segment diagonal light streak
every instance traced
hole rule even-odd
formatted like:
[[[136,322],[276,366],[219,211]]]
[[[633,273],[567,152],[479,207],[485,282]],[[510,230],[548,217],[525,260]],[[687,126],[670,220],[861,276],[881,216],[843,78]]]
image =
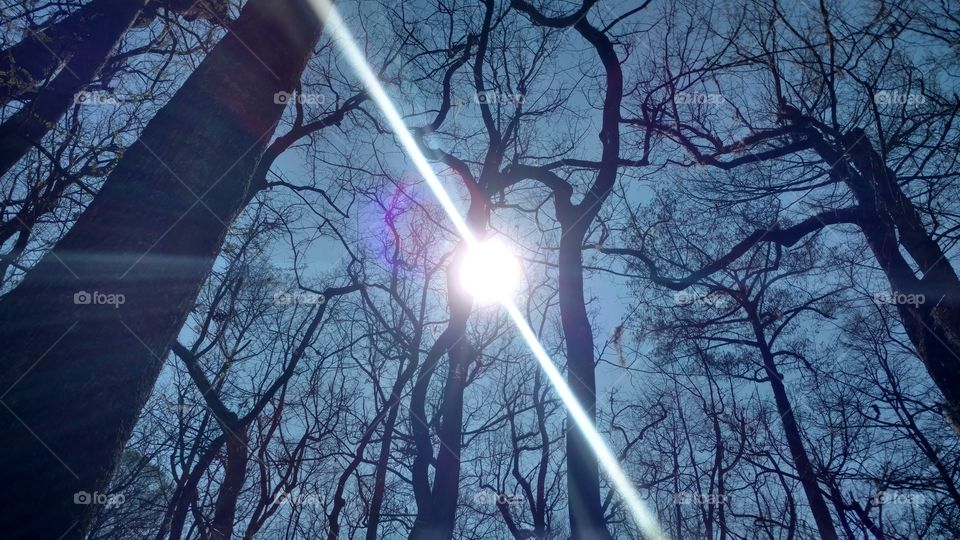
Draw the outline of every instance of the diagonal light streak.
[[[599,462],[626,505],[632,517],[643,533],[645,537],[651,540],[664,540],[668,538],[660,529],[655,518],[643,502],[603,438],[599,433],[561,374],[544,349],[522,314],[512,300],[504,300],[503,304],[563,402],[571,416],[597,456]]]
[[[329,0],[309,0],[325,27],[363,84],[373,101],[378,107],[401,144],[467,245],[472,248],[479,243],[407,127],[402,117],[366,60],[338,12]],[[566,407],[575,423],[589,443],[610,480],[620,495],[645,537],[651,540],[659,540],[669,538],[660,529],[653,514],[648,510],[604,440],[539,341],[523,315],[511,299],[502,299],[502,303]]]
[[[463,239],[472,247],[478,242],[423,153],[419,148],[401,116],[363,55],[336,9],[329,0],[309,0],[324,25],[360,79],[372,99],[380,109],[394,133],[412,161],[438,199],[441,205]]]

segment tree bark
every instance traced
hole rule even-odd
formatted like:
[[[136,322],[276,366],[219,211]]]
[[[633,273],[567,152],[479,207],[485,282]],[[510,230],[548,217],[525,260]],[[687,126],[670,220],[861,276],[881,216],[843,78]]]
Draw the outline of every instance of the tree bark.
[[[365,540],[376,540],[381,517],[381,511],[386,489],[386,477],[394,430],[399,411],[399,399],[397,404],[391,406],[384,428],[383,438],[376,465],[374,485],[370,501],[365,536]]]
[[[138,0],[92,0],[63,19],[36,30],[30,28],[20,41],[0,52],[0,106],[4,106],[13,100],[28,97],[46,80],[76,55],[90,56],[90,48],[93,42],[110,37],[101,34],[104,21],[116,15],[118,10],[123,11],[129,6],[143,3]],[[158,8],[162,7],[181,14],[188,20],[195,20],[199,12],[217,22],[225,21],[229,15],[223,0],[213,5],[209,2],[186,0],[174,0],[162,1],[152,0],[136,22],[136,26],[145,26],[156,16]]]
[[[788,448],[821,539],[826,540],[839,540],[828,506],[819,486],[817,475],[804,444],[799,426],[781,374],[777,368],[775,359],[768,343],[755,306],[745,305],[745,310],[751,323],[774,398],[777,412],[780,417]]]
[[[293,89],[319,37],[322,26],[306,0],[278,3],[265,0],[251,0],[227,34],[150,123],[105,182],[101,191],[66,236],[29,271],[21,284],[0,301],[0,339],[5,345],[0,353],[0,438],[7,444],[7,455],[0,466],[2,516],[0,527],[10,537],[82,537],[95,511],[94,505],[73,503],[77,492],[104,492],[120,452],[157,377],[166,356],[216,258],[229,225],[247,199],[249,179],[284,109],[274,101],[274,93]],[[96,295],[123,295],[123,304],[103,305],[86,301]]]
[[[51,82],[42,88],[30,102],[0,126],[0,177],[10,170],[33,146],[37,145],[75,101],[75,97],[94,77],[108,60],[122,37],[140,14],[148,0],[114,0],[102,3],[102,12],[90,15],[84,19],[90,36],[84,41],[82,49],[77,52]]]
[[[62,20],[39,30],[29,29],[22,40],[0,53],[0,106],[4,106],[13,100],[33,92],[36,87],[69,61],[94,33],[98,21],[108,16],[112,8],[134,3],[115,0],[92,0]]]
[[[459,457],[462,429],[462,406],[467,358],[466,347],[466,327],[472,308],[472,302],[456,285],[452,270],[448,287],[450,319],[448,325],[428,354],[421,369],[424,373],[415,385],[411,397],[411,428],[417,451],[413,467],[414,490],[417,501],[417,515],[409,539],[414,540],[440,540],[452,537],[458,492],[460,462]],[[445,353],[448,357],[448,375],[445,382],[440,412],[441,422],[439,430],[440,448],[435,462],[428,421],[425,411],[425,399],[432,373]],[[434,481],[431,488],[429,478],[429,465],[435,463]],[[471,208],[482,207],[484,216],[486,211],[485,203],[477,203]],[[477,217],[467,220],[472,224],[483,223]],[[457,263],[453,262],[449,268],[454,269]]]
[[[449,321],[447,327],[431,348],[421,368],[422,375],[418,380],[411,394],[411,429],[417,451],[413,466],[412,478],[417,505],[417,514],[409,540],[438,540],[452,538],[459,490],[460,452],[462,444],[463,397],[466,385],[466,372],[474,354],[466,336],[467,325],[473,308],[473,298],[456,283],[455,270],[460,262],[465,243],[461,242],[458,253],[448,267],[447,281]],[[440,410],[440,425],[438,431],[440,446],[435,463],[425,409],[425,399],[432,373],[445,353],[448,357],[448,367]],[[467,181],[471,194],[471,202],[465,219],[477,238],[484,238],[490,211],[486,194],[478,191],[477,183]],[[428,475],[431,462],[435,464],[434,482],[431,488]],[[482,175],[484,186],[490,181]]]
[[[528,15],[536,24],[557,28],[572,27],[595,49],[604,69],[605,83],[599,138],[602,148],[600,164],[594,181],[580,203],[572,205],[572,190],[569,185],[555,177],[548,180],[553,189],[558,221],[562,224],[558,266],[558,292],[561,320],[567,355],[568,385],[590,420],[595,426],[596,388],[592,330],[586,310],[583,288],[582,247],[590,226],[614,187],[619,170],[621,105],[623,96],[623,71],[613,43],[603,30],[592,27],[586,16],[596,1],[585,1],[577,12],[569,16],[552,18],[545,16],[524,0],[512,0],[511,5]],[[599,467],[595,453],[569,414],[567,424],[567,479],[569,516],[572,538],[576,540],[611,539],[606,527],[600,495]]]
[[[247,466],[249,460],[248,433],[249,427],[246,423],[242,425],[233,423],[232,429],[225,429],[226,445],[226,458],[223,477],[215,504],[210,536],[210,540],[229,540],[232,535],[238,499],[243,487],[246,476]]]
[[[436,462],[432,494],[434,509],[434,529],[445,532],[443,538],[450,538],[454,529],[459,489],[463,423],[463,403],[469,365],[473,361],[471,348],[466,339],[461,339],[449,353],[449,364],[441,411],[441,421],[438,431],[439,447]]]
[[[416,453],[412,464],[411,479],[417,511],[410,539],[427,538],[424,531],[430,526],[433,520],[431,489],[429,470],[433,457],[433,448],[426,410],[426,399],[433,372],[452,341],[455,333],[451,328],[455,321],[452,317],[447,328],[438,338],[427,354],[418,379],[412,389],[409,409],[411,433]]]
[[[593,334],[586,309],[583,288],[582,235],[564,227],[559,253],[558,280],[560,314],[566,349],[567,365],[567,381],[574,395],[592,422],[596,425],[596,389]],[[571,530],[573,539],[591,540],[611,538],[605,526],[600,494],[599,468],[596,456],[591,446],[572,418],[568,418],[566,447],[567,453],[567,480]]]
[[[831,173],[848,186],[867,217],[857,221],[869,247],[887,278],[893,293],[923,297],[923,302],[912,303],[896,302],[896,308],[905,330],[930,376],[945,398],[943,412],[954,429],[960,434],[960,280],[943,250],[926,230],[913,204],[900,187],[895,173],[887,167],[862,130],[853,130],[845,136],[841,152],[826,142],[817,130],[809,128],[804,132],[814,142],[813,147],[824,161],[833,164]],[[922,275],[919,279],[904,255],[903,250],[913,259]]]

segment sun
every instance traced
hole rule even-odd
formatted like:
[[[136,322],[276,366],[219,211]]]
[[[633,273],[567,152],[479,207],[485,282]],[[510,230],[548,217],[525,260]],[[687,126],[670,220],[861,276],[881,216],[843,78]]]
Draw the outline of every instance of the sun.
[[[511,299],[520,284],[521,268],[518,260],[505,243],[498,239],[494,238],[479,241],[470,246],[460,263],[459,275],[461,287],[470,294],[481,304],[492,304]]]

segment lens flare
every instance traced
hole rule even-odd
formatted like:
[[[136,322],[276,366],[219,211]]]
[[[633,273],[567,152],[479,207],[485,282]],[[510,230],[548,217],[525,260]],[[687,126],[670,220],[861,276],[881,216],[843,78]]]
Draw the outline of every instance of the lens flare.
[[[468,248],[459,264],[460,286],[481,304],[486,305],[500,303],[511,298],[520,284],[521,274],[520,264],[507,245],[499,239],[493,238],[480,241]]]
[[[329,0],[309,0],[348,62],[361,80],[370,97],[378,107],[406,152],[438,200],[447,215],[468,247],[468,254],[483,243],[475,237],[410,132],[403,119],[364,57],[338,12]],[[622,499],[643,535],[650,540],[665,540],[669,537],[662,532],[653,515],[647,508],[623,471],[618,460],[610,450],[589,417],[544,349],[524,317],[511,298],[502,296],[499,301],[507,311],[569,412],[571,418],[590,444],[597,457],[598,461]]]

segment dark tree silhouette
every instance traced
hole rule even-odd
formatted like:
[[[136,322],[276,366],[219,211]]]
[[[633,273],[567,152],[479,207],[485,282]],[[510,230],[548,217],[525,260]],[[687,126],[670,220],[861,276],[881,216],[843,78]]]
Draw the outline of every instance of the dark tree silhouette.
[[[391,130],[332,35],[323,39],[317,0],[77,0],[58,2],[33,0],[0,9],[0,333],[1,528],[8,537],[170,540],[344,538],[489,539],[647,539],[525,342],[501,306],[477,301],[461,274],[471,255],[406,146]],[[338,0],[336,9],[474,236],[505,242],[524,270],[513,299],[662,531],[670,538],[944,540],[960,537],[960,437],[956,436],[960,211],[956,80],[960,11],[952,3],[588,0]]]
[[[223,39],[153,120],[106,181],[100,193],[67,235],[29,272],[20,285],[0,302],[3,341],[8,344],[2,359],[5,414],[1,425],[4,439],[17,441],[15,454],[3,463],[2,481],[7,485],[3,528],[16,536],[82,535],[91,522],[92,506],[74,504],[75,493],[104,491],[121,448],[162,366],[162,359],[191,308],[193,301],[215,258],[230,222],[248,199],[249,181],[283,110],[274,94],[292,90],[320,34],[321,25],[307,2],[275,3],[255,0],[248,5]],[[85,305],[77,294],[125,295],[123,306]],[[38,505],[47,509],[42,515],[33,511]]]

